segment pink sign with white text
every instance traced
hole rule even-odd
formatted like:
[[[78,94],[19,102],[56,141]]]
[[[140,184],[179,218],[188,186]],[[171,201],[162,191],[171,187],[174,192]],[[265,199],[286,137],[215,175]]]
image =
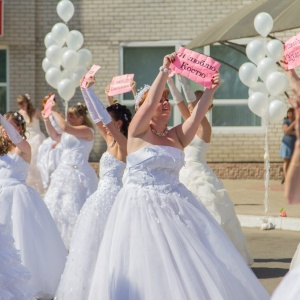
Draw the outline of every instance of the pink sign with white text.
[[[81,84],[82,89],[83,88],[86,88],[88,84],[88,78],[93,77],[94,77],[96,73],[100,70],[101,66],[97,65],[93,65],[90,70],[86,73],[85,78]]]
[[[175,61],[171,63],[170,68],[173,72],[178,73],[188,78],[193,81],[194,81],[207,88],[211,88],[212,84],[212,78],[215,73],[217,73],[221,64],[210,57],[204,55],[194,51],[181,47],[177,52]]]
[[[284,55],[286,59],[287,63],[287,68],[288,70],[293,69],[298,66],[300,65],[300,33],[295,36],[287,40],[284,45]]]
[[[111,82],[108,94],[108,96],[112,96],[129,92],[132,90],[131,83],[134,77],[134,74],[124,74],[126,75],[122,75],[113,77]]]

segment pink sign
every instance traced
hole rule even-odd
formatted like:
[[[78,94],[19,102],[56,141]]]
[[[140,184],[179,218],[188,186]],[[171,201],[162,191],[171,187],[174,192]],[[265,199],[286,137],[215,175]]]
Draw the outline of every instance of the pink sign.
[[[211,88],[213,75],[219,71],[220,63],[209,57],[194,51],[181,47],[177,52],[177,56],[174,62],[170,64],[170,69],[176,73],[178,73],[202,85],[207,88]]]
[[[287,40],[284,45],[284,55],[286,59],[287,63],[287,68],[288,70],[293,69],[298,66],[300,65],[300,34],[297,35]]]
[[[114,77],[113,77],[111,82],[108,94],[108,96],[113,96],[119,94],[121,94],[132,91],[131,82],[134,78],[134,74],[124,74],[126,75],[122,75]]]
[[[52,94],[48,99],[44,107],[43,113],[44,117],[44,118],[48,118],[51,114],[51,108],[54,102],[55,94]]]
[[[102,67],[98,65],[93,65],[89,71],[88,71],[84,77],[87,78],[95,76],[96,72]],[[88,83],[85,78],[81,84],[82,89],[83,88],[86,88]]]

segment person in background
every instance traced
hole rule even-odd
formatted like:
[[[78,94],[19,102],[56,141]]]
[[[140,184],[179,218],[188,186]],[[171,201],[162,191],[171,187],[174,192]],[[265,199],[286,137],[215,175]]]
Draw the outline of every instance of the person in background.
[[[180,180],[198,199],[208,210],[224,230],[248,265],[253,264],[253,260],[247,247],[246,240],[232,202],[222,182],[218,179],[216,175],[206,162],[205,156],[209,149],[211,138],[211,125],[205,115],[202,120],[195,136],[191,143],[184,149],[185,155],[185,163],[180,172]],[[186,98],[188,105],[186,105],[172,78],[169,78],[167,82],[174,100],[178,107],[183,119],[186,120],[192,113],[196,105],[203,95],[203,91],[198,90],[194,93],[191,91],[187,82],[183,76],[178,75],[179,80]],[[214,106],[211,103],[209,110]]]
[[[284,183],[287,172],[291,159],[294,150],[295,140],[296,142],[295,129],[295,119],[294,108],[290,107],[287,111],[287,115],[284,119],[283,124],[282,126],[284,135],[283,136],[281,141],[280,152],[280,157],[284,159],[283,166],[283,178],[281,183],[283,184]]]
[[[9,234],[15,239],[15,247],[19,251],[22,264],[28,269],[31,274],[29,282],[31,288],[36,298],[45,300],[53,299],[66,261],[67,252],[55,223],[51,215],[44,202],[36,190],[30,187],[25,183],[29,167],[31,156],[31,148],[29,144],[26,140],[26,123],[22,115],[17,112],[8,112],[3,117],[0,113],[0,121],[2,126],[1,133],[5,139],[4,143],[0,143],[0,187],[0,223],[5,225]]]
[[[57,107],[54,101],[52,108],[52,115],[56,123],[63,133],[59,134],[54,128],[48,118],[45,121],[46,128],[50,137],[54,140],[61,143],[63,150],[61,158],[56,170],[52,173],[50,185],[45,195],[44,200],[49,209],[60,232],[66,247],[69,251],[70,243],[77,218],[83,205],[88,197],[97,190],[98,178],[94,170],[90,165],[88,161],[94,142],[94,132],[93,125],[88,115],[88,111],[86,106],[80,102],[68,109],[67,121],[65,120],[61,113],[57,111]]]
[[[27,134],[26,132],[27,140],[31,147],[32,157],[30,164],[27,180],[27,184],[34,188],[42,195],[44,191],[41,175],[38,169],[37,165],[38,149],[42,143],[46,138],[44,134],[40,128],[40,120],[42,119],[41,112],[33,106],[30,95],[28,94],[22,94],[17,97],[17,103],[19,107],[19,112],[24,118],[26,122],[26,126]]]

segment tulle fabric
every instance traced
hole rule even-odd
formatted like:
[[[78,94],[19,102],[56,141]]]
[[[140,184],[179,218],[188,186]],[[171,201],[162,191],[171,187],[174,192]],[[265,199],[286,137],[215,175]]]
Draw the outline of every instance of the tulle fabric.
[[[28,143],[30,144],[31,148],[31,160],[28,173],[27,180],[27,184],[34,188],[41,196],[44,192],[44,189],[42,181],[41,175],[37,166],[38,160],[38,153],[40,145],[41,145],[46,138],[45,136],[40,129],[39,119],[36,118],[36,117],[32,117],[32,122],[26,124],[26,128],[27,132],[26,134]]]
[[[92,280],[89,296],[89,300],[105,299],[116,300],[155,300],[214,299],[242,300],[255,299],[269,299],[268,294],[244,261],[221,228],[208,212],[185,186],[179,183],[179,170],[182,166],[184,156],[183,152],[173,147],[159,146],[148,146],[127,156],[127,167],[123,179],[124,185],[119,193],[108,218]]]
[[[34,299],[33,294],[29,286],[29,280],[31,276],[29,272],[21,263],[20,257],[17,251],[14,246],[14,241],[12,237],[8,233],[4,225],[0,225],[0,287],[0,299],[7,300],[29,300]]]
[[[54,142],[50,137],[43,141],[43,142],[40,146],[38,151],[37,162],[37,167],[40,174],[44,190],[45,192],[49,186],[51,174],[54,172],[58,165],[62,154],[63,148],[62,150],[61,143]]]
[[[300,291],[300,265],[298,264],[294,269],[289,271],[282,280],[279,285],[275,290],[271,298],[271,300],[295,300],[299,299]]]
[[[97,190],[87,200],[83,206],[80,213],[74,230],[68,258],[65,269],[56,294],[55,299],[60,300],[78,300],[87,299],[95,264],[97,260],[97,256],[107,219],[118,192],[121,188],[122,184],[121,180],[126,164],[118,160],[109,153],[105,151],[100,161],[100,181]]]
[[[0,222],[6,225],[15,242],[16,249],[20,252],[22,263],[31,273],[30,284],[36,296],[45,299],[52,299],[55,294],[65,264],[67,253],[57,228],[45,204],[36,191],[25,184],[26,175],[28,171],[28,164],[20,157],[15,153],[0,157]]]
[[[205,157],[209,145],[197,137],[195,137],[191,144],[185,148],[185,164],[180,172],[180,180],[197,198],[208,210],[218,223],[223,228],[237,249],[244,258],[247,264],[251,265],[253,261],[247,246],[245,237],[238,219],[232,202],[222,182],[217,177],[211,168],[206,164]]]
[[[63,133],[61,140],[63,151],[59,164],[56,170],[52,173],[50,185],[45,195],[45,202],[59,230],[66,247],[69,250],[71,238],[72,238],[74,228],[80,211],[84,203],[89,196],[96,191],[98,183],[98,179],[94,169],[88,164],[88,157],[93,145],[93,141],[89,141],[81,139],[67,133]]]
[[[296,250],[291,262],[290,267],[291,270],[295,268],[300,265],[300,243],[299,243]]]

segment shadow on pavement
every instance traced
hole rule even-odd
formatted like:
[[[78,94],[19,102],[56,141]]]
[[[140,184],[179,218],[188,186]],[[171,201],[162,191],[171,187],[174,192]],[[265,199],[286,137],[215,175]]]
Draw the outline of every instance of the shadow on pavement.
[[[289,270],[288,268],[277,268],[259,267],[251,267],[252,270],[255,274],[258,279],[279,278],[282,277],[284,277]]]

